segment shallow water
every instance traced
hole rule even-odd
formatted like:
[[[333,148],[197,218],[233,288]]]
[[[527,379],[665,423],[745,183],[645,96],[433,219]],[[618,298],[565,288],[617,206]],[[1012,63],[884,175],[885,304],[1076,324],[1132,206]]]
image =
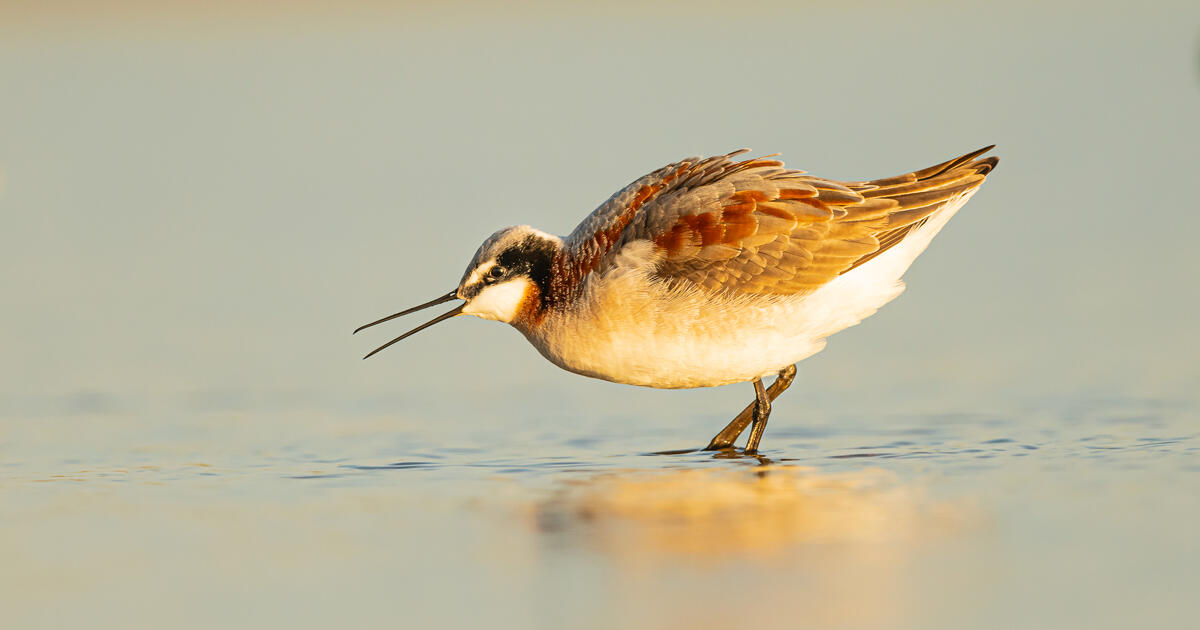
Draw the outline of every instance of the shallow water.
[[[1157,401],[1110,399],[1045,406],[1011,415],[944,414],[837,417],[828,409],[801,424],[779,403],[760,458],[696,451],[658,454],[663,447],[695,444],[719,427],[712,416],[683,420],[669,431],[629,417],[590,423],[584,416],[526,420],[510,414],[489,418],[492,430],[438,429],[439,418],[328,411],[313,418],[290,412],[178,411],[169,419],[89,412],[12,420],[0,445],[1,588],[12,627],[88,626],[359,626],[373,624],[512,627],[713,627],[753,620],[806,627],[1184,627],[1196,610],[1198,548],[1194,525],[1200,514],[1200,448],[1194,407]]]

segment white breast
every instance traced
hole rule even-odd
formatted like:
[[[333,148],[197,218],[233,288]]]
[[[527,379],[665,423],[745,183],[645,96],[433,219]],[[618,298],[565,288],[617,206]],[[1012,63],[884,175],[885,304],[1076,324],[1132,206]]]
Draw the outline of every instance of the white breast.
[[[830,335],[862,321],[905,289],[900,277],[969,196],[969,192],[936,213],[893,248],[809,294],[801,296],[721,296],[694,289],[673,289],[648,277],[654,268],[653,246],[647,241],[627,245],[615,266],[599,277],[592,277],[581,300],[569,311],[551,313],[537,329],[522,331],[546,358],[567,370],[615,382],[661,388],[687,388],[730,384],[770,375],[821,350]]]

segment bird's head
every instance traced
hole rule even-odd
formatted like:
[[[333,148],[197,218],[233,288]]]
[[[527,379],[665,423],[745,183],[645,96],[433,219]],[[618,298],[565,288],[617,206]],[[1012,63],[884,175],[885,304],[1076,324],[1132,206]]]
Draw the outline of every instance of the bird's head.
[[[563,247],[562,239],[527,226],[503,228],[485,240],[473,257],[456,289],[436,299],[375,321],[358,328],[355,332],[425,308],[456,300],[464,300],[457,307],[394,339],[368,354],[366,358],[403,339],[438,322],[463,314],[519,325],[523,323],[541,307],[543,296],[549,293],[552,260]]]

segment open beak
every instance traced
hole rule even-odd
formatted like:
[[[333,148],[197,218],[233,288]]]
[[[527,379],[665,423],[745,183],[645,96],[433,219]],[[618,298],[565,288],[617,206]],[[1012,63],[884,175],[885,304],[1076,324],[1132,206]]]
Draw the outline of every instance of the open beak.
[[[434,324],[461,314],[466,305],[465,301],[453,309],[401,335],[377,348],[363,357],[365,359],[406,338]],[[380,319],[357,328],[354,333],[387,321],[433,306],[457,299],[456,290],[433,300]]]

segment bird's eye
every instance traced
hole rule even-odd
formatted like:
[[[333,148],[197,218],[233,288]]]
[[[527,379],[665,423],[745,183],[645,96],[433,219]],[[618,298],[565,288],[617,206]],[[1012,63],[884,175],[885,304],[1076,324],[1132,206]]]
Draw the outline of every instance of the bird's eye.
[[[499,280],[505,274],[505,269],[499,265],[494,265],[487,273],[482,280],[486,284],[492,284]]]

